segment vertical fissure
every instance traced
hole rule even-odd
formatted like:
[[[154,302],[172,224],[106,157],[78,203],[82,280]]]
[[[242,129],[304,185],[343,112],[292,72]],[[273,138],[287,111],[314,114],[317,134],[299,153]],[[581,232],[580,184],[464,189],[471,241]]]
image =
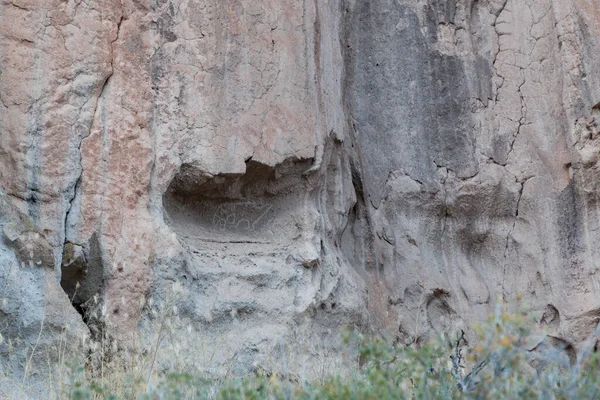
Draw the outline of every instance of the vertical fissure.
[[[91,119],[86,133],[81,135],[78,139],[76,151],[78,159],[78,172],[68,196],[64,220],[64,243],[60,261],[61,277],[61,286],[69,298],[75,310],[81,315],[84,322],[93,332],[94,328],[91,323],[88,310],[92,306],[88,302],[93,298],[98,305],[98,295],[101,291],[103,286],[103,264],[101,258],[98,237],[94,233],[87,243],[78,243],[69,234],[69,226],[77,221],[70,221],[75,208],[77,199],[80,194],[84,171],[84,162],[82,150],[84,143],[91,135],[95,125],[99,120],[99,112],[104,103],[109,91],[111,79],[115,71],[115,43],[119,40],[124,14],[123,7],[121,3],[121,13],[116,28],[116,36],[110,43],[110,69],[100,85],[100,89],[96,99]]]

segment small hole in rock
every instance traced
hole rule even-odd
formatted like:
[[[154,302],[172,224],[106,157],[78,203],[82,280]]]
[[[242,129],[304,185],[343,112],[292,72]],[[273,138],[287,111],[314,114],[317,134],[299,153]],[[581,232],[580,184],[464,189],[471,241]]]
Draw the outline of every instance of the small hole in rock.
[[[89,314],[91,309],[97,305],[103,289],[104,271],[99,242],[95,233],[86,244],[77,244],[69,242],[64,243],[61,267],[61,286],[71,302],[75,310],[81,315],[84,322],[91,328]]]

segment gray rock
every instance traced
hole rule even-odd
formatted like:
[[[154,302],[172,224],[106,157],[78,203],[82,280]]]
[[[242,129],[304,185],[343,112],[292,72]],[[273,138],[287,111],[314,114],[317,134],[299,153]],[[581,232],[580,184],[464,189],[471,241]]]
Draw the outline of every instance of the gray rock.
[[[54,0],[24,6],[0,2],[0,223],[3,235],[0,251],[0,324],[3,337],[22,340],[23,349],[39,340],[50,348],[63,340],[62,324],[69,323],[74,336],[109,337],[124,348],[140,344],[146,352],[156,338],[157,313],[167,311],[182,324],[173,333],[174,348],[187,348],[186,365],[220,374],[278,370],[284,353],[289,372],[318,372],[324,364],[344,368],[340,335],[348,327],[391,335],[406,343],[460,328],[473,340],[471,326],[492,311],[499,298],[537,313],[553,331],[538,350],[568,346],[570,358],[596,330],[598,310],[599,208],[600,11],[581,0],[439,0],[239,1],[129,1],[65,2]],[[23,382],[25,351],[9,353],[6,340],[0,344],[1,372],[8,382]],[[160,368],[169,368],[179,358],[158,353]],[[41,372],[30,380],[39,389],[45,385]]]

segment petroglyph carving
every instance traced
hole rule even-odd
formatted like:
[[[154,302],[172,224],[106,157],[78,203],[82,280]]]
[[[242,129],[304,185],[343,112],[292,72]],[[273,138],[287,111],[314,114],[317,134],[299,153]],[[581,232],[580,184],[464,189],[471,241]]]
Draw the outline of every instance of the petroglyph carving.
[[[219,205],[216,210],[212,219],[213,225],[222,231],[229,230],[241,230],[253,232],[263,223],[267,221],[266,215],[271,211],[272,206],[259,201],[253,201],[249,200],[238,203],[224,203]]]

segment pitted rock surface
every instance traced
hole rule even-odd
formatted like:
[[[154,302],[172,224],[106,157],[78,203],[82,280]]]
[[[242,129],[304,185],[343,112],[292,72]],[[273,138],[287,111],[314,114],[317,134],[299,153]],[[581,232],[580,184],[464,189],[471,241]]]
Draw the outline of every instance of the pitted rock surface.
[[[348,327],[395,336],[407,344],[462,327],[471,336],[471,326],[492,311],[499,298],[534,311],[553,336],[543,346],[566,342],[575,350],[595,332],[600,306],[599,129],[600,105],[600,0],[243,0],[0,0],[0,172],[2,241],[0,251],[0,334],[34,344],[41,324],[55,326],[42,336],[48,347],[62,340],[62,325],[70,325],[74,336],[90,329],[79,314],[104,308],[103,329],[122,344],[143,336],[149,301],[161,302],[174,281],[184,289],[178,301],[179,313],[191,323],[180,339],[191,347],[220,342],[215,358],[233,362],[237,374],[265,365],[283,343],[304,342],[309,362],[316,353],[335,360],[342,330]],[[6,341],[0,344],[0,374],[9,381],[23,371],[22,353],[8,353]],[[290,360],[290,369],[304,368]]]

